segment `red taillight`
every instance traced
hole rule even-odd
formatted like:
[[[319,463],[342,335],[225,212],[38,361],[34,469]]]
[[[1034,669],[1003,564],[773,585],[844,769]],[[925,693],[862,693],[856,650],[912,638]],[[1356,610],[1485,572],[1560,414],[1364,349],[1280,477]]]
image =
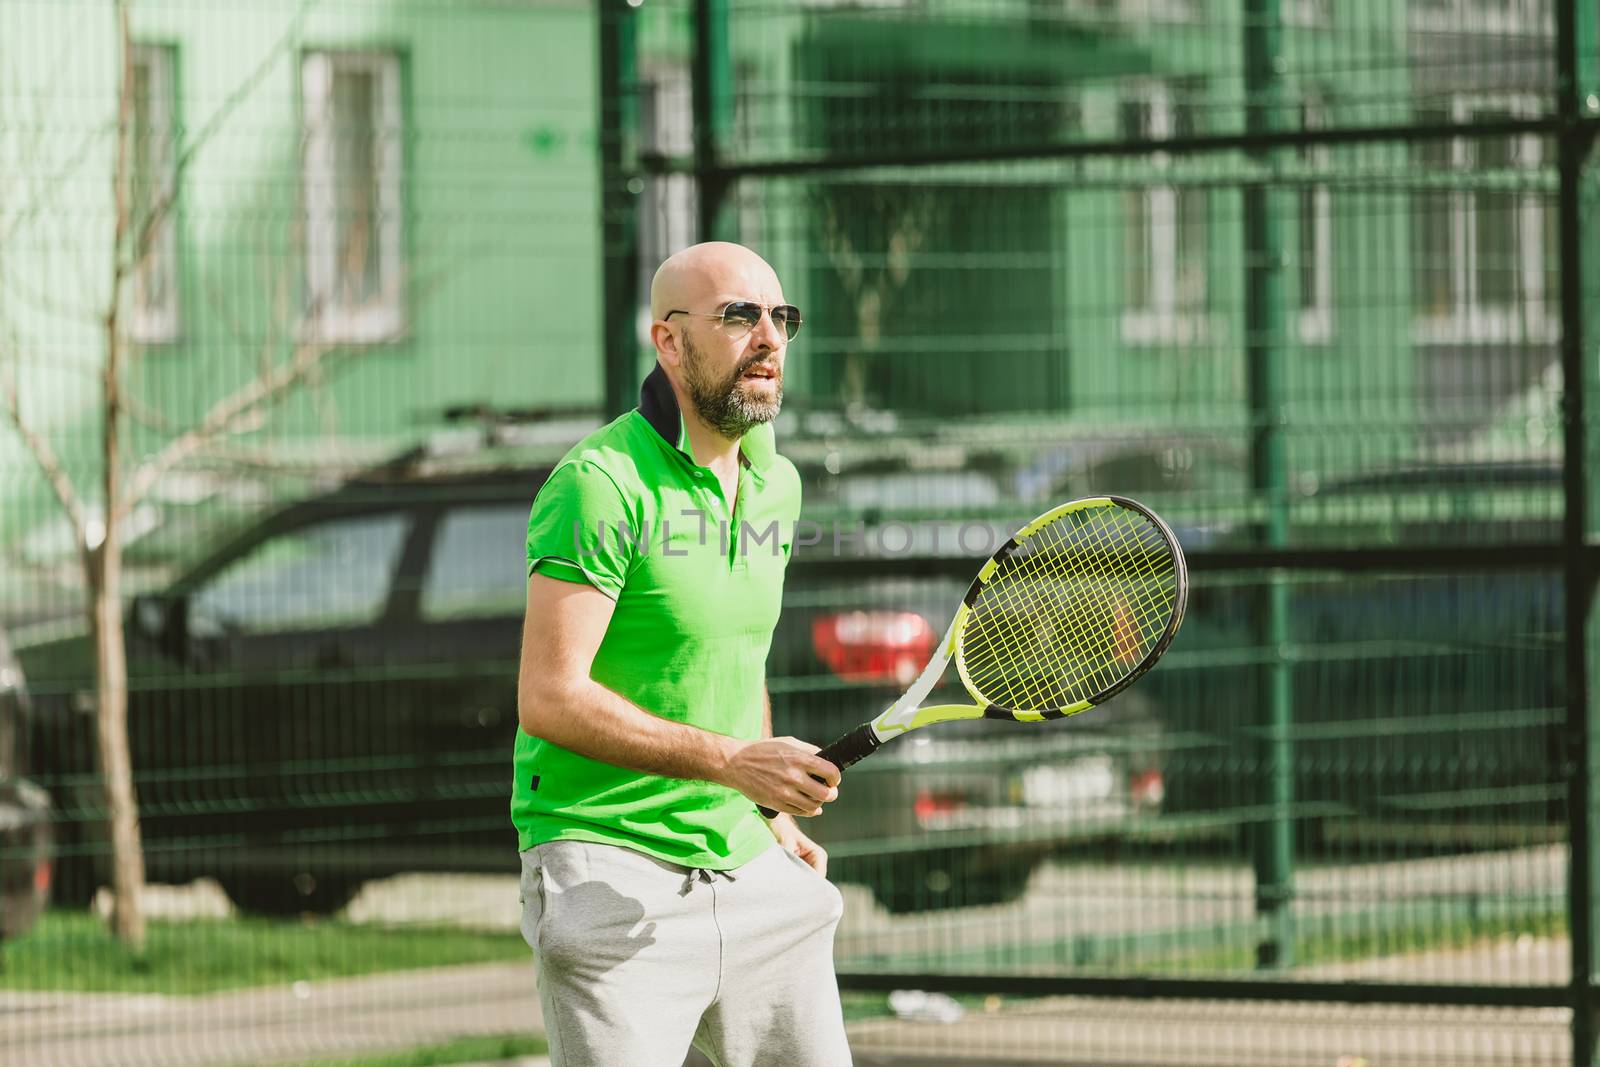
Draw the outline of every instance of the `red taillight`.
[[[919,791],[914,801],[913,810],[919,823],[925,823],[935,816],[951,814],[963,810],[968,802],[964,793],[944,792],[924,789]]]
[[[877,611],[854,611],[818,617],[813,623],[812,634],[815,651],[823,663],[841,678],[852,681],[881,681],[904,685],[914,679],[932,653],[937,637],[926,620],[915,612]]]
[[[1132,776],[1129,783],[1130,799],[1136,808],[1158,808],[1164,800],[1165,791],[1163,773],[1158,770],[1148,770]]]

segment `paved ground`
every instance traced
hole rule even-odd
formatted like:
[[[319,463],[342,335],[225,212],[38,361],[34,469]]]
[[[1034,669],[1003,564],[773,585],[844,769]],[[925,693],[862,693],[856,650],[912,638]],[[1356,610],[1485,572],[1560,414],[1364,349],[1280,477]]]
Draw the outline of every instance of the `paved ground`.
[[[1102,998],[1053,998],[1023,1003],[997,1002],[951,1023],[874,1020],[853,1024],[851,1031],[859,1067],[910,1067],[1063,1064],[1103,1067],[1554,1067],[1570,1063],[1566,1012],[1137,1001]],[[530,967],[485,964],[190,998],[10,994],[0,1001],[0,1044],[7,1067],[218,1067],[247,1063],[287,1062],[432,1043],[453,1037],[539,1027]]]
[[[194,997],[0,993],[0,1061],[10,1067],[224,1067],[231,1064],[291,1062],[388,1049],[402,1049],[466,1036],[542,1029],[531,964],[494,964],[385,974],[373,977],[293,984]]]
[[[1567,1012],[1140,1001],[1082,997],[990,1002],[949,1023],[883,1019],[852,1024],[858,1067],[1016,1067],[1046,1063],[1099,1067],[1540,1067],[1569,1063]],[[540,1028],[531,963],[432,969],[192,997],[0,993],[0,1062],[7,1067],[221,1067],[308,1059],[413,1046],[469,1035]],[[840,932],[841,957],[876,964],[945,958],[1056,961],[1065,944],[1074,955],[1134,944],[1133,934],[1159,949],[1189,932],[1247,923],[1248,876],[1233,870],[1063,867],[1044,870],[1017,905],[932,915],[890,917],[854,887],[846,887],[848,917]],[[1538,900],[1563,884],[1564,855],[1538,848],[1497,855],[1303,872],[1301,918],[1362,915],[1379,906],[1449,919],[1476,901]],[[1561,982],[1569,965],[1565,941],[1522,936],[1441,952],[1395,955],[1299,972],[1307,978],[1519,982]],[[518,933],[515,879],[412,877],[371,885],[348,909],[354,921],[457,923]],[[176,917],[226,913],[229,905],[214,885],[199,884],[180,890],[156,889],[148,902],[151,913]]]
[[[1037,871],[1023,900],[1009,905],[891,917],[875,907],[864,891],[850,896],[837,939],[841,967],[896,971],[1101,966],[1124,973],[1145,961],[1170,966],[1174,961],[1250,944],[1255,929],[1253,876],[1247,866],[1057,863]],[[1296,875],[1295,919],[1302,932],[1332,938],[1365,936],[1378,941],[1385,932],[1448,930],[1472,921],[1561,911],[1565,895],[1566,849],[1539,847],[1462,856],[1301,869]],[[1543,955],[1434,961],[1430,980],[1542,983],[1565,981],[1566,970]]]

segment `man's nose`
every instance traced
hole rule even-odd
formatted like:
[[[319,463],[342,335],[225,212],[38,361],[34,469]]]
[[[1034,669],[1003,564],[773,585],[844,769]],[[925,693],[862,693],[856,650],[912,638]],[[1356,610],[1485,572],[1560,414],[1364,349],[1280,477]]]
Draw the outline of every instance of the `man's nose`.
[[[775,320],[770,311],[763,313],[754,332],[754,339],[759,348],[765,351],[774,351],[782,347],[786,339],[782,328]]]

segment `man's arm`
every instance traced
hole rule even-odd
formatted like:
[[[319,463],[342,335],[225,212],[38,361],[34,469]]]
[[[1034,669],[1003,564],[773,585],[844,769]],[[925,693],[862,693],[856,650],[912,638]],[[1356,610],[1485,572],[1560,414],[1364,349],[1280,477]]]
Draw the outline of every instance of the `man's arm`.
[[[825,849],[807,836],[799,827],[791,815],[779,811],[775,818],[769,821],[769,828],[780,845],[794,853],[825,878],[827,873],[828,855]],[[763,684],[762,694],[764,714],[763,737],[772,737],[771,705],[770,695]],[[831,795],[838,796],[836,787]]]
[[[590,678],[590,668],[613,614],[614,602],[593,586],[559,580],[536,573],[529,578],[518,687],[518,718],[523,731],[593,759],[630,769],[672,777],[705,780],[734,788],[760,805],[797,815],[815,815],[837,795],[838,768],[814,755],[815,747],[788,737],[748,742],[667,720],[643,710]],[[770,735],[770,704],[765,710]]]

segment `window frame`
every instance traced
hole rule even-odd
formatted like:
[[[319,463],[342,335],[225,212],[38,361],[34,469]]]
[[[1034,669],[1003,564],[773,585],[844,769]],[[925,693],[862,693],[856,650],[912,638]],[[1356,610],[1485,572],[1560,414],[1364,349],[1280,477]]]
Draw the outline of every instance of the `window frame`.
[[[1305,291],[1303,266],[1296,279],[1298,298],[1296,326],[1300,343],[1321,345],[1331,342],[1333,335],[1333,285],[1334,263],[1332,201],[1331,188],[1324,182],[1308,182],[1297,205],[1297,227],[1307,226],[1304,193],[1309,192],[1312,207],[1310,223],[1314,229],[1311,300]],[[1326,128],[1330,104],[1322,93],[1308,93],[1301,103],[1303,127],[1308,130]],[[1325,144],[1306,145],[1301,154],[1301,165],[1313,173],[1325,169],[1331,160],[1332,150]],[[1305,243],[1303,231],[1296,248],[1297,254]]]
[[[1450,246],[1445,253],[1450,266],[1450,311],[1443,315],[1416,308],[1416,264],[1412,268],[1413,306],[1411,336],[1416,344],[1553,343],[1559,336],[1559,316],[1550,313],[1551,295],[1544,292],[1546,274],[1543,211],[1548,210],[1536,192],[1512,193],[1519,227],[1516,252],[1517,270],[1521,280],[1521,301],[1492,307],[1480,301],[1478,259],[1480,237],[1477,190],[1453,190],[1448,193],[1447,217]],[[1530,93],[1454,93],[1448,102],[1451,122],[1468,125],[1478,111],[1502,109],[1513,115],[1531,117],[1540,114],[1541,98]],[[1544,164],[1543,149],[1537,134],[1510,135],[1517,168],[1533,170]],[[1459,136],[1448,139],[1451,171],[1469,171],[1475,164],[1475,151],[1482,137]],[[1414,212],[1410,223],[1416,227],[1419,218]]]
[[[654,173],[645,175],[639,201],[639,291],[647,294],[656,266],[670,255],[697,241],[699,191],[693,174]],[[642,71],[639,81],[640,145],[641,154],[657,154],[669,159],[689,157],[693,153],[692,76],[686,64],[667,64]],[[641,304],[639,330],[641,345],[648,347],[651,319],[648,307]]]
[[[302,130],[305,145],[302,164],[302,187],[305,200],[305,284],[308,325],[318,339],[330,342],[373,343],[397,339],[407,326],[404,281],[404,122],[401,57],[397,52],[376,50],[312,49],[301,54]],[[332,80],[341,68],[373,75],[379,90],[373,98],[379,110],[372,132],[378,199],[373,212],[378,219],[378,292],[375,299],[357,305],[340,303],[337,295],[343,277],[339,262],[338,238],[343,235],[336,214],[336,182],[332,106]]]
[[[1166,22],[1186,22],[1195,20],[1199,16],[1200,0],[1119,0],[1119,13],[1122,18],[1128,20],[1142,20]]]
[[[153,200],[166,199],[164,213],[151,236],[146,254],[135,262],[129,276],[131,294],[126,307],[128,336],[138,344],[168,344],[179,339],[181,324],[181,267],[177,234],[177,49],[173,45],[157,42],[138,42],[131,45],[131,61],[146,69],[150,113],[142,123],[138,120],[123,134],[130,142],[137,131],[145,128],[162,147],[162,173],[154,177],[150,187]],[[133,162],[137,157],[137,145],[126,144],[130,207],[145,207],[137,198],[141,176]],[[160,263],[171,276],[164,300],[157,303],[150,302],[147,283]],[[142,228],[145,220],[135,214],[131,222]]]
[[[1284,25],[1299,28],[1330,26],[1333,21],[1332,0],[1280,0],[1280,10]]]
[[[1209,285],[1197,309],[1179,307],[1180,251],[1180,185],[1152,183],[1135,191],[1141,197],[1149,235],[1150,305],[1131,307],[1124,285],[1120,329],[1123,342],[1142,345],[1165,344],[1190,345],[1205,342],[1215,331],[1208,303]],[[1173,87],[1164,81],[1148,82],[1118,97],[1119,108],[1132,100],[1147,109],[1147,128],[1137,135],[1155,142],[1173,137],[1174,122]],[[1151,173],[1167,172],[1172,166],[1171,155],[1157,151],[1149,155]],[[1205,237],[1198,254],[1209,257],[1211,220],[1210,201],[1206,200]]]
[[[1554,36],[1554,9],[1550,0],[1434,0],[1433,4],[1410,2],[1406,8],[1410,29],[1427,33],[1531,36],[1535,26],[1541,36]]]

